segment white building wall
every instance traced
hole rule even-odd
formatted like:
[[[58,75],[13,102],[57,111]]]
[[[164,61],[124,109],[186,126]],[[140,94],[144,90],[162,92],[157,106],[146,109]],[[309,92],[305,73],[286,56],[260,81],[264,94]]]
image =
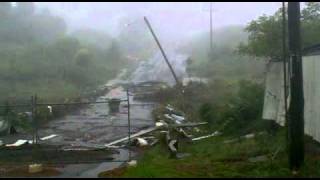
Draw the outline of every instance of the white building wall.
[[[320,142],[320,56],[304,56],[303,59],[303,78],[304,100],[304,107],[305,133],[313,137],[316,141]],[[263,116],[262,118],[266,120],[274,120],[280,125],[284,126],[284,96],[283,89],[284,91],[283,80],[283,62],[272,62],[268,64],[267,69],[265,95],[264,99]]]

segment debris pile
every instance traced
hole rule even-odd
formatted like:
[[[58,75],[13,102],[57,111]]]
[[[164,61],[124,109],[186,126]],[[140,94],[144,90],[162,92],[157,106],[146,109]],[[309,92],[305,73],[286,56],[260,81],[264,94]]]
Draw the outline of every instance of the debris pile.
[[[5,145],[7,147],[16,147],[27,144],[33,144],[34,142],[35,141],[31,140],[20,139],[18,140],[14,143],[10,144],[6,144],[2,143],[2,142],[1,140],[0,146]],[[53,134],[52,135],[46,136],[42,138],[40,138],[41,141],[45,141],[56,137],[59,135]]]
[[[43,167],[42,164],[30,164],[29,167],[29,173],[38,173],[43,171]]]
[[[164,139],[170,153],[170,157],[174,158],[178,158],[187,157],[179,153],[179,141],[185,140],[188,142],[198,141],[207,138],[221,135],[220,131],[216,131],[211,134],[203,136],[198,137],[194,137],[193,132],[199,133],[201,130],[197,127],[205,124],[206,126],[207,122],[188,122],[188,120],[183,112],[177,110],[169,104],[164,107],[164,112],[161,112],[159,117],[154,126],[140,131],[136,133],[117,140],[111,142],[105,145],[105,147],[112,148],[118,148],[126,146],[135,146],[141,148],[150,147],[158,143],[160,139],[159,135],[163,135],[163,139]],[[129,139],[131,143],[128,144]],[[155,132],[161,132],[159,133]]]

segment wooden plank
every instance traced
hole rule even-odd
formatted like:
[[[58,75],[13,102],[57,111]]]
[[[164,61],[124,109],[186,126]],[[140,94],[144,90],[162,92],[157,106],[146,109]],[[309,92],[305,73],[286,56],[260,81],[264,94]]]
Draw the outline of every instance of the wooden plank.
[[[134,134],[130,136],[130,138],[134,138],[140,136],[154,131],[158,129],[158,127],[150,127],[150,128],[142,130],[137,133]],[[129,136],[122,138],[118,140],[112,142],[105,145],[107,147],[112,146],[119,143],[126,141],[129,139]]]
[[[177,127],[175,128],[182,127],[191,127],[203,125],[207,124],[207,122],[202,122],[198,123],[188,123],[180,124],[168,125],[171,127]]]
[[[208,135],[195,138],[192,139],[192,141],[195,141],[207,138],[220,135],[221,134],[217,131],[213,133]]]

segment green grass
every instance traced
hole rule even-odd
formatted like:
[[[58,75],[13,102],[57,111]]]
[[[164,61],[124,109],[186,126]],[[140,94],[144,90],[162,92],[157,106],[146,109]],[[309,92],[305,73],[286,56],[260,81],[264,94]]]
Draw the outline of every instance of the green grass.
[[[222,142],[233,137],[220,136],[222,137],[213,137],[189,144],[182,144],[179,151],[185,153],[189,153],[192,155],[181,159],[170,159],[168,150],[163,145],[159,144],[153,148],[148,149],[140,160],[139,158],[137,167],[128,167],[119,177],[141,177],[145,178],[160,177],[240,177],[293,177],[293,176],[288,168],[286,151],[285,150],[284,131],[280,130],[275,136],[272,136],[265,134],[252,139],[243,140],[239,142],[227,144]],[[315,177],[320,176],[319,168],[320,164],[313,156],[306,155],[306,161],[298,176],[305,177]],[[252,163],[248,161],[247,158],[260,155],[268,155],[268,161]],[[272,156],[279,146],[281,149],[273,161],[271,159]]]

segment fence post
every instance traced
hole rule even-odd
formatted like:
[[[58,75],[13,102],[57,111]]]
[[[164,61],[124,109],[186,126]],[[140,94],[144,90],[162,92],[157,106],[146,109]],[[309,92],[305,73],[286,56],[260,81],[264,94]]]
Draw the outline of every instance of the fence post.
[[[39,140],[38,133],[38,126],[37,111],[37,96],[35,93],[34,100],[34,107],[35,115],[34,113],[35,127],[35,134],[36,136],[35,143],[38,144],[38,138]]]
[[[37,96],[35,95],[36,96],[31,96],[31,103],[32,111],[31,116],[32,114],[33,131],[33,141],[34,141],[33,143],[37,144],[38,142],[38,130],[37,123],[36,110]]]
[[[32,130],[33,128],[32,133],[32,140],[35,141],[35,133],[34,118],[34,98],[32,95],[30,101],[31,99],[31,119],[32,123],[31,121],[33,127]]]
[[[128,119],[128,156],[129,154],[128,161],[132,160],[131,159],[131,153],[130,149],[131,139],[131,127],[130,112],[130,101],[129,92],[129,88],[128,86],[126,91],[127,101],[127,105],[128,113],[127,111]]]

